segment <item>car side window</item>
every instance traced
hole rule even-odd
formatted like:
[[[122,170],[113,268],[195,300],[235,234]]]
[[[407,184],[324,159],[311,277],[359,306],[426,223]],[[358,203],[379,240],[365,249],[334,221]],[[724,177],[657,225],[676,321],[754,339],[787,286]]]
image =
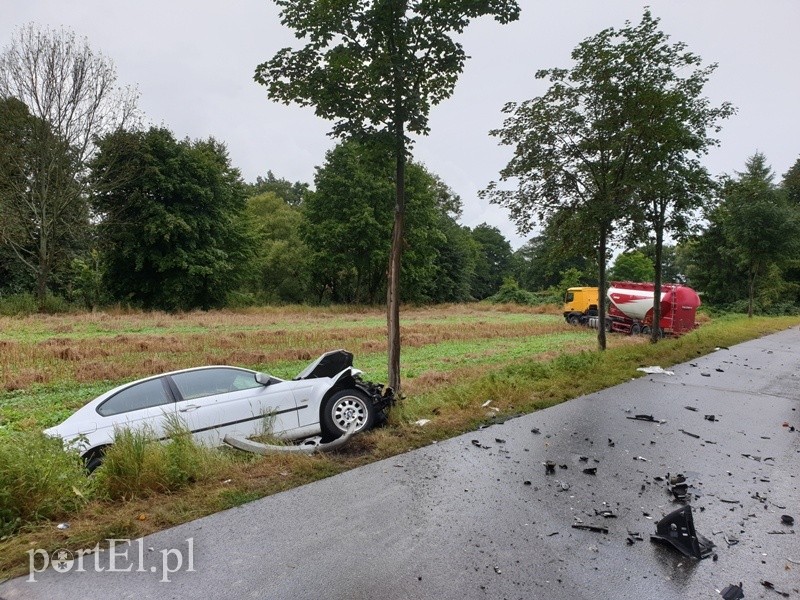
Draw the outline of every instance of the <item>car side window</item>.
[[[101,416],[110,416],[132,411],[144,409],[171,403],[171,399],[167,394],[161,377],[136,384],[122,390],[104,402],[96,409]]]
[[[233,368],[210,368],[176,374],[171,376],[183,399],[187,400],[258,387],[262,386],[255,379],[255,374],[251,372]]]

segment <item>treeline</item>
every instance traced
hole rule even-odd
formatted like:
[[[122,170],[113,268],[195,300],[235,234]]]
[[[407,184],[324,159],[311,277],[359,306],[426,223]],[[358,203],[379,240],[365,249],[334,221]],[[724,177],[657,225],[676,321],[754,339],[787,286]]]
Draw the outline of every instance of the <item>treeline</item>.
[[[112,63],[67,32],[42,31],[31,25],[21,29],[13,44],[0,55],[0,311],[7,313],[113,305],[174,311],[282,303],[384,303],[395,206],[396,155],[378,137],[355,136],[328,151],[312,182],[290,182],[271,172],[251,183],[245,182],[220,141],[179,139],[166,127],[142,127],[132,91],[118,88]],[[612,56],[623,66],[645,39],[655,48],[664,37],[647,11],[640,25],[589,39],[579,46],[574,74],[560,69],[541,72],[553,82],[546,95],[523,104],[508,104],[505,128],[491,133],[515,148],[515,158],[501,173],[501,180],[519,181],[516,191],[491,184],[483,194],[509,208],[518,225],[537,234],[516,252],[497,228],[484,224],[471,228],[459,224],[463,201],[441,178],[410,158],[406,170],[401,300],[414,303],[461,302],[488,299],[526,303],[558,302],[569,285],[600,285],[605,279],[682,281],[700,291],[707,306],[752,312],[794,312],[800,304],[800,160],[777,181],[763,154],[746,160],[744,171],[713,181],[689,151],[699,155],[716,142],[703,132],[733,111],[727,106],[710,111],[699,93],[711,69],[697,71],[679,97],[696,103],[697,131],[672,97],[661,98],[658,84],[642,102],[621,106],[605,97],[618,97],[619,82],[610,87],[603,77],[624,67],[594,65],[589,59]],[[672,75],[687,57],[679,44],[671,49],[668,75],[678,91],[687,82]],[[646,99],[659,114],[667,135],[641,114]],[[603,105],[608,115],[586,114],[582,107]],[[617,255],[605,278],[612,248],[629,248]],[[565,87],[561,81],[569,77],[583,86]],[[557,135],[566,125],[573,129],[569,136]],[[633,78],[630,89],[640,90],[642,82]]]

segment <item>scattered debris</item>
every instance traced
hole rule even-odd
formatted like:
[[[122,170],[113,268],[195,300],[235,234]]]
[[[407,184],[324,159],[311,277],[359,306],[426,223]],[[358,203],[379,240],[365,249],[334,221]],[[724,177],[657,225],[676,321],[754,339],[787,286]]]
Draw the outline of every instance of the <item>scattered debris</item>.
[[[552,461],[547,461],[544,463],[546,471],[545,470],[546,474],[554,474],[555,472],[556,463]]]
[[[733,537],[729,537],[726,535],[724,535],[723,538],[728,546],[729,547],[736,545],[739,543],[739,539]]]
[[[65,530],[70,528],[70,524],[67,522],[61,522],[63,523],[59,523],[56,528],[59,530]]]
[[[599,511],[595,508],[595,516],[601,516],[604,518],[617,518],[617,515],[612,511],[608,509]]]
[[[724,503],[733,504],[740,504],[740,501],[738,500],[733,499],[719,498],[720,501]]]
[[[506,440],[501,438],[495,438],[495,442],[499,444],[505,444],[506,442]]]
[[[718,368],[714,369],[718,372],[723,373],[724,371],[724,370],[720,368]]]
[[[606,527],[590,525],[580,524],[573,524],[571,528],[590,531],[598,533],[608,534],[609,530]]]
[[[538,435],[538,434],[542,433],[541,432],[539,428],[535,428],[531,429],[531,432]]]
[[[790,597],[790,594],[787,592],[781,591],[775,588],[774,584],[771,581],[763,580],[759,583],[764,587],[775,592],[780,595],[784,597]]]
[[[711,377],[711,374],[709,373],[703,372],[702,371],[701,376],[706,377]]]
[[[596,466],[591,468],[587,468],[583,469],[583,473],[589,475],[595,475],[597,474],[597,470]]]
[[[486,400],[481,406],[485,408],[485,407],[489,406],[492,402],[492,400],[490,399],[488,400]]]
[[[649,462],[649,460],[641,456],[637,456],[632,458],[636,461]]]
[[[530,480],[526,480],[522,483],[526,486],[528,486],[532,485],[532,482]]]
[[[698,409],[697,407],[689,406],[685,406],[684,408],[691,411],[696,412],[698,411]]]
[[[666,370],[659,366],[651,366],[649,367],[641,367],[637,368],[637,371],[642,372],[648,374],[659,374],[674,375],[674,371]]]
[[[658,420],[653,417],[653,415],[642,414],[638,414],[633,417],[625,417],[631,420],[636,420],[650,422],[661,424],[665,423],[667,421]]]
[[[781,523],[785,525],[791,526],[794,525],[794,519],[792,516],[788,515],[782,515],[781,518]]]
[[[700,436],[696,434],[689,432],[683,429],[679,429],[680,432],[691,437],[698,439],[700,438]]]
[[[615,444],[610,437],[608,440],[608,446],[610,447],[614,447],[615,445]]]
[[[669,544],[684,555],[698,559],[702,559],[710,556],[715,545],[709,540],[696,532],[693,520],[691,505],[687,505],[672,512],[660,520],[656,525],[656,533],[651,535],[651,541]]]
[[[740,600],[744,598],[744,594],[743,589],[741,581],[738,586],[733,584],[726,586],[720,593],[723,599],[724,600]]]
[[[708,414],[704,416],[705,420],[709,421],[714,422],[718,420],[715,415],[711,414]]]
[[[430,419],[418,419],[414,424],[420,427],[424,426],[425,425],[430,422]]]

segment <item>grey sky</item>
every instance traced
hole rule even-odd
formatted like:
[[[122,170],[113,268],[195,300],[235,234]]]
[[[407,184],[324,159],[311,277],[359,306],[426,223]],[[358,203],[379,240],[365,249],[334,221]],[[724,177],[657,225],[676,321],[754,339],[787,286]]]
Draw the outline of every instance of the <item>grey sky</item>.
[[[720,145],[705,161],[714,175],[743,169],[745,159],[757,150],[763,151],[779,178],[800,156],[800,80],[797,63],[800,52],[800,0],[649,0],[521,0],[521,21],[503,27],[489,18],[474,22],[461,39],[471,57],[452,97],[433,110],[430,136],[417,140],[414,157],[443,178],[464,200],[463,224],[473,226],[485,222],[500,228],[515,248],[524,243],[503,209],[480,200],[476,193],[496,177],[511,155],[486,133],[502,124],[501,108],[506,101],[531,99],[546,88],[532,76],[539,69],[569,65],[569,53],[580,41],[608,26],[621,27],[626,19],[637,23],[647,4],[673,41],[683,41],[707,63],[720,63],[706,91],[713,104],[731,100],[740,112],[725,123]],[[16,26],[32,21],[54,27],[66,25],[115,62],[120,83],[139,86],[141,107],[150,123],[167,126],[179,137],[203,138],[211,135],[227,144],[233,162],[249,182],[271,170],[279,177],[309,182],[333,142],[327,135],[330,124],[317,118],[310,108],[287,107],[267,100],[265,89],[252,81],[255,66],[294,41],[291,32],[280,25],[277,10],[270,0],[66,0],[1,0],[0,46],[6,47]]]

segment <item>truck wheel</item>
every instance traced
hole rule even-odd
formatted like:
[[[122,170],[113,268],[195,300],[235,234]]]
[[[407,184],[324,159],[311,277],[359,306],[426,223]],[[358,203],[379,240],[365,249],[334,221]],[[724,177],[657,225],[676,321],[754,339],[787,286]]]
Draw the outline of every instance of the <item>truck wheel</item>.
[[[650,327],[646,325],[641,329],[641,333],[645,335],[649,335],[650,331]]]
[[[636,323],[634,323],[631,328],[631,334],[634,335],[639,335],[642,331],[640,324]]]
[[[571,314],[567,319],[568,323],[574,326],[578,325],[580,321],[579,316],[575,314]]]

